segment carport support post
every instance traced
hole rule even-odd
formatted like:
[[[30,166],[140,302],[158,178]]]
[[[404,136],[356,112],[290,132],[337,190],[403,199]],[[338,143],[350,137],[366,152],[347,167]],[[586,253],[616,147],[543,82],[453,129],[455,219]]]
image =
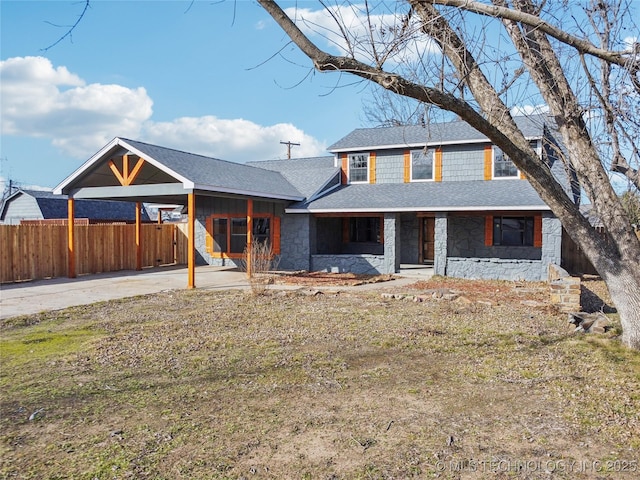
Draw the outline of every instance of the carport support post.
[[[246,259],[246,269],[247,277],[251,278],[253,273],[252,268],[252,232],[253,204],[253,200],[248,198],[247,203],[247,243],[246,250],[247,248]]]
[[[75,239],[74,230],[75,224],[74,220],[75,214],[75,205],[73,197],[69,197],[68,200],[68,278],[76,278],[75,251]]]
[[[196,214],[195,209],[195,193],[189,193],[188,196],[188,284],[187,288],[191,289],[195,288],[195,218]]]
[[[142,270],[142,256],[141,233],[141,203],[136,201],[135,209],[136,207],[136,212],[135,216],[136,224],[135,234],[136,240],[136,270],[138,271]]]

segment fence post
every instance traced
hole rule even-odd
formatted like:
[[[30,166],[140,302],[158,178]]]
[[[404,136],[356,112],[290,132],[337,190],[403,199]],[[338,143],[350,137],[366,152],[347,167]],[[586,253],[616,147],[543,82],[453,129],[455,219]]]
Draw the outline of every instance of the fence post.
[[[75,205],[73,197],[68,197],[68,217],[67,221],[68,225],[68,232],[67,236],[68,240],[68,278],[76,278],[75,263],[75,237],[74,233],[75,223],[74,219],[75,213]]]
[[[136,222],[135,232],[136,250],[136,270],[138,271],[142,270],[142,256],[141,233],[141,203],[137,201],[135,206],[136,210],[135,218]]]
[[[189,193],[188,196],[188,288],[190,289],[195,288],[195,218],[196,214],[195,209],[195,193]]]

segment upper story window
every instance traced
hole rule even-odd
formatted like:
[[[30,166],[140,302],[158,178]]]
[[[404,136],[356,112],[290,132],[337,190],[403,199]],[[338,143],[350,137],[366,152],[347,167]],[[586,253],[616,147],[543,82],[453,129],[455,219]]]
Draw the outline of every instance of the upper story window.
[[[435,150],[430,149],[411,150],[411,181],[420,181],[433,180],[434,176],[434,154]]]
[[[493,178],[519,178],[519,170],[511,160],[502,150],[495,146],[493,148]],[[529,142],[531,147],[535,150],[538,155],[540,155],[537,139]]]
[[[348,159],[349,177],[349,183],[368,183],[369,179],[369,155],[364,153],[357,154],[350,154]]]

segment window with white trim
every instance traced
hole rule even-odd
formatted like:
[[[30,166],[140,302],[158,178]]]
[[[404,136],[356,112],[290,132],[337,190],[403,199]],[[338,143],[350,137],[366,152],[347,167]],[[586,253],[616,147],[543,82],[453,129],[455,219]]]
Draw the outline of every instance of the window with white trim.
[[[433,180],[434,176],[434,160],[435,150],[432,149],[411,150],[411,181],[424,181]]]
[[[349,183],[368,183],[369,179],[369,155],[364,153],[357,154],[350,154],[348,159],[349,175]]]
[[[493,178],[519,178],[519,171],[515,164],[511,160],[500,148],[493,146]],[[540,156],[540,150],[538,146],[538,140],[533,140],[529,142],[532,149]]]

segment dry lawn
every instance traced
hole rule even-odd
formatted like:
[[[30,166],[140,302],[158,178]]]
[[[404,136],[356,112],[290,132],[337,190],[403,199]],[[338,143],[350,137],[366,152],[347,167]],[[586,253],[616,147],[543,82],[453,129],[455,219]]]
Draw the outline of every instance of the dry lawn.
[[[440,287],[461,292],[464,298],[453,301],[433,298],[418,302],[381,297],[381,291],[327,293],[275,292],[260,297],[244,292],[177,291],[10,319],[1,328],[0,478],[161,479],[243,479],[568,478],[638,478],[640,441],[640,355],[620,347],[615,330],[601,336],[577,335],[568,330],[565,316],[544,304],[546,294],[541,285],[440,280],[415,285],[409,294]],[[394,293],[392,281],[384,286]]]

